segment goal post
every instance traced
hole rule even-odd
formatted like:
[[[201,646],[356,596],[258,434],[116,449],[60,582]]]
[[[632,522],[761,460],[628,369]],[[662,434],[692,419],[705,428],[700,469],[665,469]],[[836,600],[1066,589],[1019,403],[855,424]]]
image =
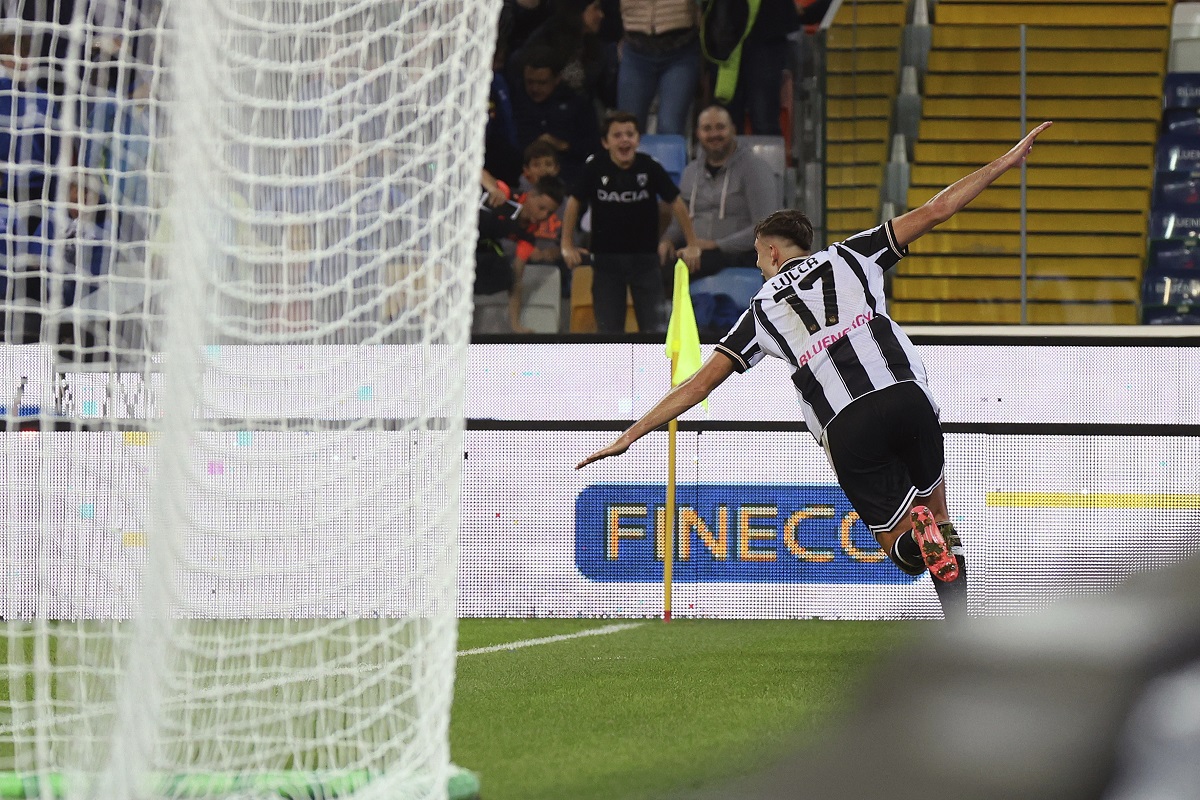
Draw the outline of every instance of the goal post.
[[[7,798],[286,797],[438,798],[471,794],[472,779],[451,766],[448,739],[456,644],[456,591],[465,369],[486,105],[500,2],[491,0],[150,0],[64,4],[53,0],[0,0],[0,144],[7,148],[0,211],[4,249],[0,402],[4,417],[3,555],[10,572],[0,606],[6,649],[0,685],[0,796]]]

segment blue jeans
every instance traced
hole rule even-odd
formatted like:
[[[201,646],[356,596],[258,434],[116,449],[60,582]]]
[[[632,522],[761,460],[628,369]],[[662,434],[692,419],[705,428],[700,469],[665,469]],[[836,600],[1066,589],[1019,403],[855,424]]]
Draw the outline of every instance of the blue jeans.
[[[627,41],[623,43],[618,76],[618,107],[637,116],[641,132],[647,132],[647,121],[650,108],[656,95],[659,99],[656,134],[685,134],[690,110],[697,90],[702,67],[699,40],[694,38],[689,44],[664,54],[649,54],[638,52]]]

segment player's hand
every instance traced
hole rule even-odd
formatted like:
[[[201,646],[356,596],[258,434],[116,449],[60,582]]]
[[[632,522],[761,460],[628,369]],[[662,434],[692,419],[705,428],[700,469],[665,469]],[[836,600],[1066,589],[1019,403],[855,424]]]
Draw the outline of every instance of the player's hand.
[[[1041,133],[1053,125],[1053,121],[1047,121],[1042,123],[1031,131],[1004,156],[1008,168],[1015,167],[1025,160],[1032,148],[1034,142]]]
[[[618,440],[608,446],[592,454],[577,464],[576,469],[580,469],[589,464],[608,457],[620,455],[627,451],[629,445]]]

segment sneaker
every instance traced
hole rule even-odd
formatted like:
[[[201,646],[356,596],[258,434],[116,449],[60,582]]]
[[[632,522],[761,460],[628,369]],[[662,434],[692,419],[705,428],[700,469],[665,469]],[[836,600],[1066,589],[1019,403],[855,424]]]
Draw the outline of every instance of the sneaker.
[[[913,534],[918,544],[924,561],[932,576],[944,582],[954,581],[960,575],[957,561],[930,510],[923,506],[915,506],[911,513],[913,524]]]

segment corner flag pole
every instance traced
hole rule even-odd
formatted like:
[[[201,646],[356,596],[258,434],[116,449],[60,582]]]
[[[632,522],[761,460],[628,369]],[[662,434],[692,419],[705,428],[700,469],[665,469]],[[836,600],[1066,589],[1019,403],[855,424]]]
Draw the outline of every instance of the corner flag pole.
[[[671,618],[672,586],[676,511],[676,456],[677,420],[673,419],[668,423],[668,478],[666,488],[666,517],[664,551],[663,583],[664,593],[664,609],[663,616],[664,622],[669,622]],[[672,373],[677,361],[677,355],[672,358]]]
[[[688,269],[682,260],[676,260],[672,312],[666,337],[666,355],[671,359],[671,386],[677,386],[700,369],[701,363],[698,329],[690,297]],[[671,619],[671,610],[674,545],[676,534],[676,457],[677,421],[673,418],[668,425],[668,476],[666,486],[666,517],[663,559],[664,608],[663,619],[668,623]]]

